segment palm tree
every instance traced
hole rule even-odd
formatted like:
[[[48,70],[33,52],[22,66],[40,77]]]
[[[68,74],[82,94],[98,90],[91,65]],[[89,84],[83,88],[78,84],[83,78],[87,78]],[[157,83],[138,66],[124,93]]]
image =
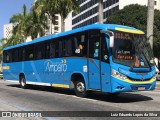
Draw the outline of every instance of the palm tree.
[[[22,14],[17,14],[13,15],[10,19],[10,23],[12,23],[17,24],[14,29],[13,32],[13,34],[18,34],[19,37],[19,35],[23,36],[24,41],[27,37],[26,28],[27,23],[29,20],[28,14],[26,10],[26,6],[24,4],[23,6],[23,10]]]
[[[54,22],[55,14],[60,14],[61,18],[61,31],[64,31],[64,21],[67,17],[69,13],[73,10],[77,13],[79,9],[78,5],[78,1],[76,0],[37,0],[36,5],[38,6],[37,9],[37,10],[43,14],[46,13],[49,17],[49,18],[52,22],[53,24]]]
[[[62,32],[65,31],[64,25],[65,26],[64,20],[66,19],[68,15],[72,10],[76,13],[78,13],[79,8],[78,1],[76,0],[57,0],[57,7],[56,5],[57,8],[56,9],[58,10],[58,14],[60,14],[61,18],[61,30]]]
[[[27,23],[26,27],[26,31],[28,36],[31,36],[32,39],[34,39],[38,37],[38,34],[41,38],[41,36],[45,35],[45,29],[48,29],[47,23],[46,20],[47,22],[47,17],[43,14],[38,14],[34,11],[32,11],[29,16],[30,19]]]
[[[1,43],[0,41],[2,49],[6,47],[11,46],[22,43],[24,42],[23,38],[24,37],[18,34],[14,35],[13,35],[9,38],[8,39],[6,38],[1,39]]]
[[[0,59],[1,61],[3,50],[4,48],[10,46],[22,43],[24,42],[23,37],[23,36],[16,34],[17,35],[12,35],[9,39],[5,38],[1,39],[0,42]]]
[[[52,0],[37,0],[34,5],[33,9],[35,10],[38,15],[43,15],[47,16],[48,19],[51,20],[52,24],[51,25],[50,23],[51,35],[52,33],[52,25],[54,23],[55,19],[55,15],[57,12],[58,11],[54,8],[56,8],[54,3],[56,2]]]

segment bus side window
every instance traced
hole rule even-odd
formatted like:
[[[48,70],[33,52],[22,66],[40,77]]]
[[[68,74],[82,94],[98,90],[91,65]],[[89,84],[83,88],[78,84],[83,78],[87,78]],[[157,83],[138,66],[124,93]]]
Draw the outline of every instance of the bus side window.
[[[12,49],[12,62],[17,62],[18,60],[18,49],[16,48],[14,49]]]
[[[3,51],[3,62],[6,63],[7,61],[7,51]]]
[[[23,48],[22,49],[22,62],[24,60],[25,62],[26,58],[26,47],[25,47]]]
[[[50,44],[50,48],[49,52],[50,50],[49,54],[49,58],[55,58],[55,52],[56,54],[55,46],[55,42],[52,41]]]
[[[63,39],[65,40],[63,41],[64,43],[63,49],[64,51],[64,55],[65,57],[70,56],[72,56],[72,45],[71,38],[69,37]]]
[[[18,61],[22,61],[23,57],[23,49],[22,48],[18,48]]]
[[[84,56],[82,57],[87,56],[87,45],[86,38],[84,37],[86,37],[84,32],[81,33],[75,34],[73,37],[73,43],[72,41],[73,46],[72,44],[73,48],[73,50],[74,54],[72,55],[78,56],[82,56],[80,57]]]
[[[34,45],[28,45],[25,50],[26,50],[26,60],[33,60],[34,58]]]
[[[45,58],[47,58],[48,59],[50,55],[50,41],[47,41],[45,44]]]
[[[6,62],[8,63],[12,62],[12,56],[11,51],[7,51]]]
[[[35,51],[36,51],[35,55],[35,59],[38,60],[43,59],[44,58],[44,54],[45,44],[42,42],[35,45]]]

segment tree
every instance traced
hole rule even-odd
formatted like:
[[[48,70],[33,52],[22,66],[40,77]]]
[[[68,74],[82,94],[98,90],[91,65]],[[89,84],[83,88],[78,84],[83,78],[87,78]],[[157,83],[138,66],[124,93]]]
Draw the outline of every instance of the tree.
[[[37,14],[41,16],[45,15],[48,19],[49,21],[50,19],[52,23],[50,25],[51,33],[52,35],[52,24],[54,24],[55,16],[55,15],[57,12],[55,5],[55,2],[56,0],[55,1],[51,0],[37,0],[34,5],[33,7]]]
[[[23,10],[22,14],[17,14],[13,15],[10,19],[10,23],[12,23],[16,24],[16,25],[13,31],[13,34],[16,34],[18,36],[23,36],[23,40],[25,40],[27,37],[26,26],[27,28],[27,23],[29,20],[28,14],[26,8],[25,4],[24,6],[23,4]]]
[[[52,22],[52,24],[54,24],[55,18],[55,14],[60,14],[61,18],[61,31],[64,31],[64,21],[67,17],[69,13],[73,10],[77,13],[78,11],[78,1],[76,0],[37,0],[37,3],[36,1],[35,5],[37,9],[35,9],[39,12],[37,13],[46,14],[50,17],[49,18]]]
[[[144,31],[146,34],[147,32],[147,8],[146,6],[142,6],[137,4],[133,5],[131,5],[127,6],[123,9],[116,12],[109,17],[108,17],[106,22],[108,23],[115,24],[119,24],[123,25],[130,26],[137,28]],[[159,25],[160,21],[160,12],[159,10],[155,10],[154,19],[155,17],[154,26],[153,43],[153,50],[154,54],[156,57],[160,56],[160,53],[158,49],[159,49],[160,45],[160,23]]]
[[[64,20],[66,19],[68,15],[72,10],[76,13],[78,12],[79,8],[78,1],[76,0],[57,0],[58,1],[57,4],[56,8],[57,7],[56,9],[58,10],[58,14],[60,14],[61,18],[61,30],[62,32],[65,31],[64,25],[65,26]]]
[[[0,42],[0,62],[2,58],[2,53],[4,48],[10,46],[11,46],[22,43],[24,42],[23,37],[23,36],[16,34],[17,35],[12,35],[9,39],[5,38],[1,39]]]
[[[32,11],[29,15],[29,20],[26,25],[26,31],[28,36],[31,36],[32,39],[34,39],[38,37],[38,36],[42,37],[41,36],[45,35],[45,29],[48,29],[47,23],[46,20],[47,22],[47,17],[43,14],[38,14],[34,11]]]

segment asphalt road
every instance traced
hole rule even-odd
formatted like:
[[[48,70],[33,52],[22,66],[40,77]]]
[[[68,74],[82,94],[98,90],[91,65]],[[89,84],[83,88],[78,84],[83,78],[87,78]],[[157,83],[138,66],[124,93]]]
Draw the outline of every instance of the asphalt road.
[[[94,93],[90,94],[88,98],[82,98],[76,97],[73,91],[64,89],[57,89],[49,87],[35,86],[29,86],[29,88],[25,89],[21,89],[19,85],[9,82],[1,80],[0,81],[0,111],[160,111],[160,82],[158,82],[156,89],[157,90],[151,91],[139,92],[127,93],[123,93],[116,97],[111,97],[105,94]],[[53,120],[70,119],[81,119],[85,120],[92,119],[98,120],[96,119],[115,119],[126,120],[129,118],[123,117],[114,118],[116,117],[107,118],[103,117],[98,118],[94,117],[95,118],[89,117],[73,117],[68,118],[60,117],[48,118],[44,117],[46,118],[40,118],[43,119]],[[146,117],[138,118],[141,120],[159,119],[160,118],[154,117],[150,118]],[[132,120],[137,120],[137,117],[133,117]]]

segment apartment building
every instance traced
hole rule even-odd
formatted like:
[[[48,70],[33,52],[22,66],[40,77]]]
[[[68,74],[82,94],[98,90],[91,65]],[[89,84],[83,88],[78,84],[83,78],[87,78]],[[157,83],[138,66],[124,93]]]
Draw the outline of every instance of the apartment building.
[[[72,29],[80,27],[91,24],[99,22],[98,21],[98,0],[79,0],[80,13],[76,15],[77,14],[72,13]],[[132,4],[148,5],[148,0],[103,0],[103,13],[104,21],[106,21],[107,17],[111,15],[115,12],[119,10],[124,8],[126,6]],[[160,9],[160,0],[155,0],[154,3],[155,5],[155,9]]]
[[[5,24],[3,30],[3,38],[5,38],[9,39],[12,35],[13,27],[14,29],[15,24],[11,23],[9,24]]]

